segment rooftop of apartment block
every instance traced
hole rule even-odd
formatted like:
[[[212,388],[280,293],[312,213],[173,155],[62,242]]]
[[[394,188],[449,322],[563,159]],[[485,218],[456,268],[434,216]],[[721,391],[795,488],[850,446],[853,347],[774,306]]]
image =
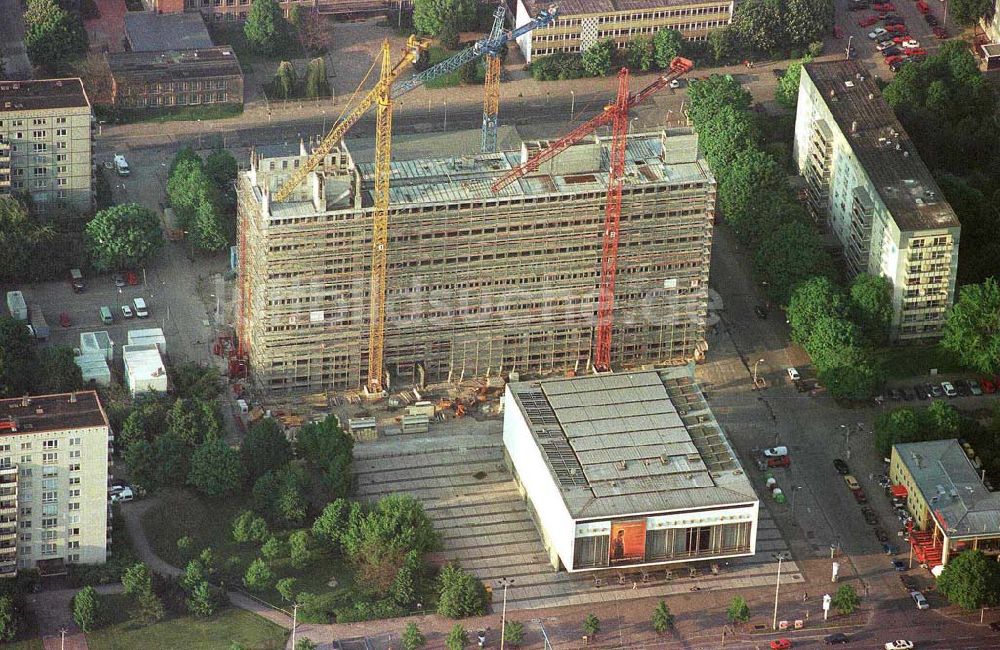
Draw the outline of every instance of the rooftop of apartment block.
[[[210,78],[217,77],[242,76],[242,71],[234,52],[230,46],[183,50],[174,50],[154,52],[125,52],[106,55],[110,69],[114,75],[121,75],[148,82]]]
[[[211,48],[213,44],[200,12],[161,14],[153,12],[126,12],[125,17],[125,33],[132,52],[154,52],[170,50],[182,50],[202,48]]]
[[[856,60],[840,60],[809,63],[803,67],[825,101],[833,117],[901,231],[916,231],[960,226],[957,217],[919,155],[913,142],[903,128],[867,70]]]
[[[8,112],[32,110],[44,110],[77,107],[89,108],[90,104],[80,78],[65,78],[63,79],[26,80],[14,80],[0,81],[0,112]]]
[[[894,448],[901,461],[906,467],[934,517],[948,534],[957,536],[1000,533],[1000,493],[990,492],[984,485],[977,470],[957,439],[942,440],[897,444]]]
[[[95,391],[78,391],[73,393],[67,393],[6,399],[0,400],[0,423],[13,422],[16,432],[5,427],[0,428],[0,435],[40,433],[104,426],[108,426],[108,420]]]
[[[560,490],[572,518],[607,517],[751,503],[757,500],[755,492],[687,366],[659,370],[607,374],[513,383],[508,386]]]
[[[575,15],[604,14],[622,12],[631,12],[683,6],[701,6],[705,5],[729,7],[729,2],[714,2],[702,0],[564,0],[554,3],[547,0],[521,0],[529,14],[534,15],[553,4],[557,4],[559,17]]]

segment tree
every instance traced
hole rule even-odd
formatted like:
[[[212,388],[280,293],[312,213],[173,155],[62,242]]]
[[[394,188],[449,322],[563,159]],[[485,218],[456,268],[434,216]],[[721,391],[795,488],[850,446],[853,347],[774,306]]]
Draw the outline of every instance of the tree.
[[[647,71],[652,67],[654,60],[654,49],[653,40],[648,37],[638,37],[628,43],[626,56],[629,67],[633,70]]]
[[[961,424],[961,416],[955,407],[941,400],[934,400],[919,417],[921,434],[925,439],[939,439],[959,436]]]
[[[949,313],[944,328],[942,345],[959,359],[961,363],[982,373],[990,374],[1000,372],[1000,286],[994,278],[988,278],[984,283],[962,286],[959,296]]]
[[[995,274],[995,265],[993,260],[1000,258],[1000,240],[993,235],[1000,230],[1000,208],[994,210],[994,205],[1000,204],[1000,192],[994,194],[992,201],[988,196],[986,189],[974,186],[968,180],[950,173],[939,172],[934,175],[944,196],[955,212],[961,224],[962,232],[958,268],[957,284],[962,285],[978,283]]]
[[[352,483],[351,474],[351,467],[353,447],[353,439],[341,429],[336,418],[329,415],[323,422],[311,423],[300,428],[296,437],[296,448],[300,457],[304,458],[314,469],[322,473],[325,484],[333,497],[346,497],[350,495]]]
[[[298,34],[299,42],[306,51],[315,56],[323,54],[329,51],[332,46],[332,30],[329,23],[326,20],[320,19],[319,15],[313,14],[314,18],[303,21],[302,25],[298,29]]]
[[[197,397],[203,401],[210,401],[222,394],[222,384],[218,369],[194,362],[185,362],[173,367],[173,381],[175,389],[175,393],[178,397],[188,399]]]
[[[85,228],[85,240],[91,263],[98,271],[107,271],[143,265],[164,243],[159,219],[152,211],[136,203],[115,205],[98,212]]]
[[[775,51],[785,38],[785,32],[782,2],[778,0],[745,0],[736,7],[731,23],[731,28],[735,30],[744,45],[757,53],[764,54]]]
[[[125,449],[124,458],[132,482],[148,491],[154,491],[159,488],[160,465],[154,445],[148,441],[143,439],[132,443]]]
[[[221,439],[208,440],[195,450],[191,458],[191,470],[187,477],[187,482],[207,496],[215,498],[234,494],[243,481],[243,471],[238,452],[231,448]]]
[[[814,276],[797,285],[793,291],[786,312],[791,327],[792,339],[803,346],[812,334],[818,321],[825,317],[840,317],[846,312],[843,291],[827,276]]]
[[[419,502],[409,495],[390,495],[379,500],[366,513],[353,509],[341,538],[344,552],[357,565],[368,568],[373,574],[394,576],[408,552],[413,551],[422,554],[434,549],[439,545],[439,537]],[[396,568],[391,571],[385,570],[385,565]]]
[[[271,536],[261,547],[261,554],[267,561],[273,561],[288,554],[288,546],[279,538],[275,536]]]
[[[793,110],[796,108],[800,82],[802,65],[811,62],[813,56],[808,56],[798,61],[791,63],[779,79],[775,91],[775,98],[778,103],[785,107]]]
[[[583,52],[582,59],[582,64],[585,71],[591,76],[605,76],[611,71],[612,63],[612,56],[615,50],[615,45],[613,40],[609,39],[602,39]]]
[[[831,604],[843,615],[848,615],[854,612],[860,604],[860,599],[852,585],[848,584],[843,584],[838,589],[833,596]]]
[[[24,323],[7,316],[0,316],[0,396],[7,397],[20,396],[30,392],[35,355],[31,337]]]
[[[222,221],[219,205],[215,202],[204,200],[197,205],[188,226],[188,235],[193,246],[201,250],[212,251],[222,250],[228,243]]]
[[[39,263],[40,255],[51,241],[53,234],[52,228],[40,225],[30,214],[25,204],[15,196],[0,196],[0,248],[5,252],[0,258],[0,281],[13,282],[35,276],[34,269]]]
[[[587,615],[583,623],[583,630],[588,639],[592,639],[600,630],[600,620],[592,613]]]
[[[873,428],[875,439],[875,445],[879,452],[884,457],[890,454],[893,445],[917,440],[920,428],[916,411],[907,407],[901,407],[879,415],[875,420]]]
[[[171,205],[176,213],[180,226],[186,230],[193,246],[203,250],[217,250],[226,245],[225,230],[223,226],[221,206],[223,202],[223,198],[215,184],[209,177],[200,158],[187,154],[182,150],[174,160],[174,169],[170,173],[167,184],[167,194]]]
[[[270,471],[274,471],[282,467],[292,460],[292,447],[278,422],[272,418],[263,418],[249,428],[240,449],[242,462],[249,480],[253,481]]]
[[[402,634],[401,639],[403,650],[418,650],[426,645],[426,641],[424,636],[420,631],[416,624],[411,622],[407,625]]]
[[[721,182],[736,158],[740,153],[756,147],[759,137],[759,131],[749,112],[736,109],[729,106],[723,106],[699,128],[699,143]]]
[[[449,632],[446,638],[445,643],[447,650],[462,650],[468,645],[468,636],[466,631],[460,624],[456,624]]]
[[[176,548],[181,557],[186,560],[191,558],[193,549],[194,541],[190,536],[182,536],[176,540]]]
[[[210,584],[207,581],[203,580],[194,584],[186,603],[189,612],[197,616],[206,618],[212,616],[216,610],[217,606],[217,597]]]
[[[503,637],[505,642],[516,648],[523,642],[525,634],[524,626],[521,622],[510,620],[511,621],[506,621],[503,632]]]
[[[285,601],[291,603],[295,601],[295,593],[297,585],[297,580],[292,577],[286,577],[277,581],[275,588]]]
[[[683,47],[683,37],[680,31],[672,28],[662,28],[653,36],[654,59],[657,66],[662,69],[668,69],[672,60],[681,54]]]
[[[124,590],[126,594],[134,595],[144,593],[152,590],[152,575],[148,567],[145,563],[139,562],[129,567],[123,572],[121,580]]]
[[[316,650],[317,646],[314,642],[307,638],[300,638],[296,643],[294,650]]]
[[[47,394],[64,393],[78,390],[83,387],[82,371],[75,361],[75,356],[72,348],[67,346],[42,347],[37,353],[37,365],[38,369],[35,378],[35,390],[37,394]]]
[[[176,435],[168,433],[157,438],[154,444],[156,468],[156,484],[162,486],[171,486],[178,487],[183,486],[185,477],[189,476],[191,465],[191,447]]]
[[[476,12],[475,0],[415,0],[413,4],[413,24],[415,29],[422,34],[439,37],[442,30],[449,24],[453,29],[475,20]]]
[[[416,599],[416,578],[420,563],[419,555],[412,550],[407,555],[403,565],[397,573],[389,589],[389,594],[393,601],[401,607],[410,608]]]
[[[448,564],[442,570],[438,578],[439,586],[439,594],[438,613],[449,618],[461,618],[485,614],[486,602],[486,593],[482,582],[456,565]]]
[[[321,57],[312,59],[307,66],[305,81],[305,94],[307,98],[317,98],[330,96],[330,88],[324,58]]]
[[[55,0],[28,0],[24,15],[25,27],[24,41],[28,56],[34,65],[56,72],[71,60],[83,56],[88,49],[87,35],[79,16],[62,9]]]
[[[244,25],[244,35],[250,47],[261,54],[273,54],[283,46],[286,35],[286,27],[281,8],[276,0],[253,0]]]
[[[139,592],[136,604],[131,614],[131,618],[141,625],[151,625],[163,619],[166,615],[166,610],[162,600],[151,590]]]
[[[828,316],[819,318],[815,323],[812,332],[805,345],[815,366],[821,370],[845,364],[844,356],[858,346],[860,336],[854,324],[849,320],[832,316]]]
[[[675,617],[671,612],[667,604],[661,600],[654,610],[652,617],[652,625],[657,634],[663,634],[672,629],[673,629]]]
[[[821,237],[814,228],[804,223],[795,221],[781,224],[762,239],[754,256],[753,262],[756,277],[763,282],[767,282],[767,292],[773,300],[781,304],[787,304],[790,299],[793,287],[811,277],[821,275],[832,276],[834,272],[832,260],[826,251]]]
[[[280,527],[294,527],[304,524],[307,509],[306,496],[310,479],[303,468],[293,463],[289,463],[278,470],[267,472],[255,482],[252,491],[255,510],[263,515],[272,525]]]
[[[728,170],[723,171],[718,192],[719,202],[723,216],[739,234],[744,233],[750,228],[750,222],[759,218],[760,207],[785,191],[785,179],[782,171],[772,156],[756,148],[737,152],[733,158]]]
[[[88,586],[77,592],[73,599],[73,619],[80,629],[86,633],[88,633],[93,630],[97,623],[99,607],[98,596],[96,591],[93,586]]]
[[[820,370],[818,374],[819,381],[826,386],[831,396],[837,399],[856,401],[861,401],[869,399],[881,389],[885,382],[885,372],[881,364],[873,358],[871,351],[855,348],[849,348],[848,353],[842,356],[843,364]]]
[[[951,559],[945,567],[937,582],[938,590],[952,603],[966,610],[971,610],[996,605],[1000,600],[1000,565],[979,550],[966,550]]]
[[[215,185],[221,195],[225,197],[227,203],[235,206],[235,191],[234,184],[238,171],[238,164],[234,156],[228,150],[218,149],[207,156],[204,163],[204,172]],[[293,9],[300,5],[293,5]]]
[[[272,94],[279,99],[289,99],[297,96],[297,74],[292,63],[288,61],[281,61],[278,66],[272,85]]]
[[[13,641],[17,634],[17,619],[15,610],[13,600],[9,595],[0,596],[0,641],[7,642]]]
[[[308,530],[299,530],[293,532],[289,535],[288,542],[289,555],[292,566],[298,569],[304,568],[314,561],[314,554],[312,550],[312,542],[310,534]]]
[[[731,600],[727,609],[727,619],[732,623],[746,623],[750,618],[750,612],[748,604],[742,596],[734,596]]]
[[[325,506],[322,512],[314,521],[312,527],[312,532],[315,537],[332,543],[339,546],[342,532],[347,523],[349,508],[347,501],[339,498]]]
[[[883,344],[887,339],[893,311],[892,302],[892,283],[883,276],[874,276],[867,273],[861,273],[853,281],[850,288],[850,310],[851,316],[861,332],[868,341],[874,344]]]
[[[718,63],[732,56],[736,51],[738,46],[737,42],[739,35],[733,28],[727,26],[716,28],[709,32],[708,39],[709,48],[713,58]]]
[[[992,0],[954,0],[949,4],[949,8],[954,19],[963,25],[972,25],[989,12],[993,5]]]
[[[454,20],[449,19],[443,23],[437,35],[441,46],[448,50],[456,50],[460,42],[460,34]]]
[[[175,401],[173,405],[167,413],[167,432],[192,447],[197,446],[208,440],[215,440],[222,437],[222,424],[214,403],[195,399],[186,399],[182,398]]]
[[[818,40],[829,34],[833,26],[834,8],[832,0],[785,0],[783,16],[785,32],[790,42],[797,45],[803,45]]]
[[[243,584],[252,591],[262,591],[268,589],[273,582],[273,574],[263,559],[257,558],[251,562],[246,571],[243,580]]]

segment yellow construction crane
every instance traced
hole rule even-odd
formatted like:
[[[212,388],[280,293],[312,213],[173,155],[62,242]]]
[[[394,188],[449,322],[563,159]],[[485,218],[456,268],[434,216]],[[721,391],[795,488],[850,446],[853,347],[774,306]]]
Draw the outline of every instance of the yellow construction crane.
[[[280,186],[273,196],[273,200],[279,202],[287,200],[294,190],[319,166],[335,145],[341,141],[347,131],[358,122],[369,109],[380,101],[380,97],[385,96],[389,100],[392,83],[398,78],[408,65],[416,61],[420,54],[428,46],[428,41],[410,36],[407,42],[406,53],[394,66],[387,65],[389,54],[389,45],[387,39],[383,44],[381,50],[382,69],[379,82],[359,101],[357,105],[336,124],[313,151],[305,163]],[[386,147],[392,146],[387,142]]]

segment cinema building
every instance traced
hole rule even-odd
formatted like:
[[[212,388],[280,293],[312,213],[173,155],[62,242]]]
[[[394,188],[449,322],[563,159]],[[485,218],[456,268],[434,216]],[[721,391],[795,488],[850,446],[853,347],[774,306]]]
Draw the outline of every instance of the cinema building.
[[[753,555],[755,551],[759,502],[750,482],[687,366],[657,370],[511,383],[506,388],[503,438],[507,462],[539,531],[553,567],[575,572],[607,568],[640,567]]]

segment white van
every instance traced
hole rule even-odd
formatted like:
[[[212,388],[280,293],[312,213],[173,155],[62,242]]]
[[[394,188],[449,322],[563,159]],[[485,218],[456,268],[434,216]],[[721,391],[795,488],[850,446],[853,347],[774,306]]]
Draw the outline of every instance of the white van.
[[[144,318],[149,316],[149,314],[146,303],[145,303],[143,298],[134,298],[133,303],[135,314],[140,318]]]
[[[118,175],[123,177],[130,175],[130,170],[126,158],[120,154],[116,154],[113,160],[115,169]]]

